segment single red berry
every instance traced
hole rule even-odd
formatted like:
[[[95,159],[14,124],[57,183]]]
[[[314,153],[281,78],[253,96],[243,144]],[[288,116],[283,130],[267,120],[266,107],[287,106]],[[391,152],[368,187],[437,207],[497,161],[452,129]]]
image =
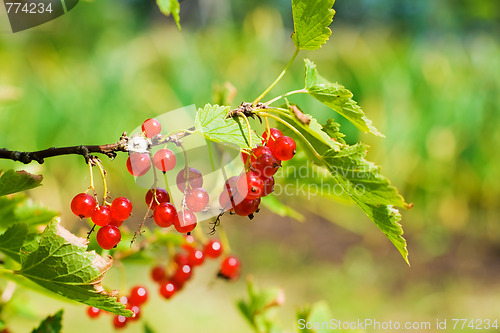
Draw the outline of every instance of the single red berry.
[[[188,258],[186,254],[180,253],[176,253],[173,258],[173,260],[177,265],[178,267],[182,267],[183,265],[187,265],[188,263]]]
[[[151,272],[151,276],[154,282],[159,282],[163,281],[166,277],[166,272],[164,267],[162,266],[156,266],[152,268]]]
[[[101,311],[100,309],[95,307],[89,306],[87,309],[87,315],[91,318],[96,318],[100,315]]]
[[[129,318],[129,320],[135,320],[133,321],[140,319],[140,313],[141,315],[140,307],[136,305],[128,305],[126,308],[131,310],[134,314],[134,317]]]
[[[111,221],[112,220],[110,207],[108,205],[98,206],[97,208],[94,212],[91,217],[93,223],[99,226],[104,226],[108,225]]]
[[[263,154],[258,157],[256,161],[253,165],[258,175],[262,178],[272,177],[278,170],[280,166],[280,161],[275,157],[271,154]]]
[[[217,258],[223,253],[223,249],[222,245],[220,241],[214,239],[210,239],[208,243],[205,246],[203,251],[206,257],[213,258]]]
[[[120,316],[115,316],[113,320],[113,326],[118,329],[123,328],[126,326],[128,320],[127,317],[119,315]]]
[[[219,275],[220,276],[224,278],[233,280],[238,278],[240,271],[240,262],[238,258],[234,256],[227,256],[222,263],[220,268]]]
[[[188,258],[188,265],[192,267],[198,266],[202,264],[203,264],[205,257],[203,251],[199,250],[196,250],[188,252],[187,260]]]
[[[263,190],[263,181],[255,171],[249,171],[239,176],[237,184],[237,189],[239,193],[247,199],[254,199],[258,198],[262,196]]]
[[[262,136],[263,138],[262,144],[266,144],[267,147],[271,148],[274,144],[274,143],[279,137],[283,136],[283,133],[278,129],[274,128],[270,128],[270,136],[268,136],[268,132],[266,131],[265,130]]]
[[[136,286],[131,289],[130,295],[128,299],[130,304],[140,306],[146,302],[148,298],[148,294],[146,288],[142,286]]]
[[[273,155],[278,159],[282,161],[286,161],[292,159],[296,152],[296,144],[294,140],[290,137],[286,136],[282,136],[276,140],[274,144],[271,148]]]
[[[262,197],[264,197],[270,194],[274,191],[274,187],[275,183],[274,177],[268,177],[270,178],[265,178],[263,179],[264,183],[264,188]]]
[[[123,305],[127,305],[129,304],[129,300],[128,297],[124,296],[122,296],[118,298],[118,302],[122,303]]]
[[[145,200],[146,203],[150,209],[154,210],[157,206],[159,204],[165,202],[170,202],[170,196],[168,192],[165,189],[161,188],[157,188],[155,189],[151,189],[146,193]]]
[[[101,227],[97,233],[96,238],[98,243],[101,248],[106,249],[108,250],[113,248],[119,243],[121,239],[121,235],[120,231],[117,227],[110,225],[106,225],[108,226]]]
[[[203,183],[203,177],[201,173],[201,172],[194,168],[189,168],[189,170],[183,169],[178,173],[176,180],[177,186],[181,192],[185,191],[186,185],[188,182],[190,190],[191,189],[193,189],[202,187]]]
[[[116,220],[113,218],[111,218],[111,220],[108,225],[112,225],[118,227],[120,227],[123,223],[125,221],[120,221]]]
[[[149,170],[151,166],[151,159],[149,154],[143,153],[131,153],[127,160],[127,168],[130,174],[134,176],[139,177],[145,175]]]
[[[127,219],[130,215],[132,211],[132,205],[130,201],[126,198],[124,197],[119,197],[114,199],[110,207],[112,218],[116,220],[123,221]]]
[[[170,299],[176,293],[177,289],[176,285],[173,283],[169,281],[162,283],[159,290],[160,294],[167,299]]]
[[[209,201],[209,196],[207,192],[202,188],[197,188],[189,190],[188,191],[185,198],[187,208],[194,212],[200,212],[208,205]]]
[[[243,200],[235,206],[234,211],[237,215],[242,216],[247,216],[257,211],[259,207],[261,199],[260,198],[254,199],[247,199],[247,198]]]
[[[186,233],[190,232],[196,227],[197,223],[197,218],[195,214],[189,210],[185,210],[181,211],[174,220],[173,224],[174,224],[175,229],[180,233]]]
[[[96,203],[95,199],[91,196],[85,193],[78,193],[72,200],[71,205],[71,209],[73,213],[81,218],[87,218],[91,216],[94,212],[96,208]]]
[[[152,118],[150,118],[143,122],[142,126],[142,130],[146,137],[151,138],[155,136],[161,132],[161,126],[160,122],[156,119]]]
[[[153,163],[156,168],[164,172],[172,170],[175,166],[176,164],[176,157],[174,153],[170,150],[168,149],[159,149],[155,154],[153,158]]]
[[[228,178],[225,183],[223,189],[225,191],[232,192],[232,193],[236,192],[237,188],[237,186],[238,176],[233,176],[229,178]]]
[[[192,276],[192,268],[190,265],[186,264],[187,265],[180,266],[177,268],[172,277],[173,282],[182,285],[189,280]]]
[[[175,221],[177,218],[177,212],[175,208],[172,204],[167,202],[163,202],[157,207],[156,208],[153,214],[153,218],[156,224],[161,227],[164,228],[170,227]]]

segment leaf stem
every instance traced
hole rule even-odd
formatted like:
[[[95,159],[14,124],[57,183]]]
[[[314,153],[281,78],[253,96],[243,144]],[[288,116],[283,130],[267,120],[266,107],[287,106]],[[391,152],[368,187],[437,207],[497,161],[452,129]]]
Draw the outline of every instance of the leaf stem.
[[[301,89],[299,90],[291,91],[282,95],[276,97],[264,103],[265,105],[269,105],[281,99],[294,94],[303,93],[307,93],[307,90],[305,89]]]
[[[261,99],[265,97],[277,84],[282,78],[297,56],[300,50],[298,47],[290,60],[284,69],[274,82],[258,97],[253,101],[252,105],[255,106],[261,101]]]
[[[252,148],[253,146],[251,131],[251,127],[248,118],[243,113],[239,113],[245,120],[247,127],[248,134],[249,138],[249,147]]]

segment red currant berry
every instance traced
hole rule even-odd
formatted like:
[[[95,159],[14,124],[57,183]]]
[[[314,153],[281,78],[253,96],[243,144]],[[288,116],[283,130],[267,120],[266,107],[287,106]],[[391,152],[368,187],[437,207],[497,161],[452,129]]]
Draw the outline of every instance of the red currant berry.
[[[126,326],[128,320],[127,317],[119,315],[120,316],[115,316],[113,320],[113,326],[118,329],[123,328]]]
[[[264,197],[272,193],[274,190],[275,181],[273,177],[268,177],[270,178],[264,178],[264,189],[263,194],[262,196]]]
[[[259,156],[254,164],[254,167],[256,171],[261,177],[261,178],[268,177],[272,177],[278,170],[280,166],[280,161],[275,157],[271,154],[264,154]]]
[[[160,282],[163,281],[166,277],[166,272],[164,267],[162,266],[155,266],[151,271],[151,276],[154,282]]]
[[[182,285],[189,280],[192,276],[192,268],[191,266],[186,264],[187,265],[179,266],[176,270],[172,278],[173,282]]]
[[[143,122],[142,126],[142,130],[146,137],[151,138],[155,136],[161,132],[161,126],[160,122],[156,119],[152,118],[150,118]]]
[[[231,196],[227,193],[229,192],[223,191],[219,197],[219,202],[220,206],[223,211],[231,211],[242,199],[238,192],[234,192],[236,193],[230,197]]]
[[[266,131],[265,130],[262,136],[263,138],[262,144],[266,144],[267,147],[271,148],[274,144],[274,143],[279,137],[283,136],[283,133],[278,129],[274,128],[270,128],[269,134],[270,132],[270,137],[268,136],[268,132]]]
[[[203,183],[203,178],[201,172],[194,168],[189,168],[189,172],[185,169],[181,170],[178,174],[176,179],[177,185],[177,186],[181,192],[184,192],[186,187],[186,183],[188,183],[190,189],[193,189],[202,187]]]
[[[259,207],[261,199],[260,198],[254,199],[248,199],[246,198],[236,205],[234,209],[235,213],[240,216],[247,216],[257,211]]]
[[[110,207],[112,218],[116,220],[123,221],[127,219],[130,215],[132,211],[132,205],[130,201],[126,198],[124,197],[119,197],[114,199]]]
[[[197,218],[195,214],[189,210],[185,210],[181,211],[174,220],[174,226],[176,230],[180,233],[186,233],[190,232],[196,227],[197,223]]]
[[[203,251],[205,255],[206,256],[210,258],[217,258],[222,254],[223,250],[223,248],[221,242],[217,240],[211,239],[210,239],[208,243],[205,246]]]
[[[143,153],[131,153],[127,160],[127,168],[130,174],[134,176],[139,177],[145,175],[149,170],[151,166],[151,159],[149,154]]]
[[[256,172],[249,171],[239,176],[237,183],[237,189],[239,193],[243,196],[244,194],[246,199],[254,199],[258,198],[262,195],[263,191],[263,181]]]
[[[207,192],[203,189],[201,188],[195,188],[197,189],[192,189],[187,192],[185,199],[187,208],[194,212],[200,212],[208,205],[209,201],[209,196]]]
[[[75,196],[72,200],[71,205],[71,209],[73,213],[81,218],[87,218],[91,216],[94,212],[96,208],[96,203],[95,199],[91,196],[85,193],[80,193]]]
[[[108,250],[113,248],[120,242],[121,238],[121,234],[118,228],[114,226],[110,225],[106,225],[108,226],[101,227],[97,233],[96,238],[98,243],[101,248],[106,249]]]
[[[116,220],[113,218],[111,218],[111,220],[109,224],[107,225],[112,225],[118,227],[120,227],[123,223],[125,221],[120,221]]]
[[[146,194],[145,199],[146,203],[150,209],[154,210],[157,206],[159,204],[165,202],[167,203],[170,202],[170,196],[168,192],[165,189],[161,188],[158,188],[154,189],[150,189]]]
[[[170,203],[163,202],[155,210],[153,214],[153,218],[156,224],[161,227],[164,228],[170,227],[175,221],[177,218],[177,212],[174,206]]]
[[[273,155],[278,159],[282,161],[286,161],[292,159],[296,152],[296,144],[294,140],[290,137],[286,136],[282,136],[276,140],[274,144],[271,148]]]
[[[136,305],[128,305],[126,308],[131,310],[134,314],[134,317],[129,318],[129,320],[135,320],[133,321],[140,319],[140,313],[141,315],[140,307]]]
[[[168,149],[159,149],[155,154],[153,159],[153,163],[156,168],[164,172],[172,170],[175,167],[176,163],[176,157],[174,153],[170,150]]]
[[[220,268],[219,275],[220,276],[224,278],[233,280],[238,278],[240,271],[240,262],[238,258],[234,256],[227,256],[222,263]]]
[[[170,282],[165,282],[160,285],[160,294],[167,299],[170,299],[176,293],[177,289],[176,285],[174,283]]]
[[[188,265],[192,267],[198,266],[202,264],[203,264],[205,257],[204,259],[204,255],[203,251],[199,250],[195,250],[189,252],[187,257]]]
[[[111,221],[112,220],[110,207],[106,205],[102,206],[99,206],[94,212],[91,217],[93,223],[99,226],[103,226],[108,225]]]
[[[142,286],[136,286],[131,289],[130,295],[128,299],[130,304],[140,306],[146,302],[148,298],[148,294],[146,288]]]
[[[173,258],[173,261],[178,265],[176,266],[181,267],[188,264],[188,258],[186,254],[178,253],[176,253]]]
[[[258,146],[254,148],[253,148],[250,154],[250,155],[246,153],[242,153],[243,162],[246,164],[249,155],[250,157],[251,155],[251,163],[254,163],[260,155],[265,154],[271,154],[271,150],[268,147],[264,146]]]
[[[95,307],[89,306],[87,309],[87,315],[91,318],[96,318],[100,315],[101,311],[100,309]]]

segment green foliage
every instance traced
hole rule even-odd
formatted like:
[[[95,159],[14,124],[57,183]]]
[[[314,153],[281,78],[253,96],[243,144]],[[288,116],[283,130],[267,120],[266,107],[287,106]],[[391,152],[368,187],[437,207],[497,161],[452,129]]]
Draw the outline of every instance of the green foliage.
[[[321,82],[319,79],[320,77],[316,69],[316,65],[306,58],[305,61],[306,72],[305,79],[305,88],[309,94],[318,100],[346,118],[362,131],[371,133],[378,136],[383,136],[372,124],[371,120],[367,118],[362,110],[352,98],[353,94],[343,86],[337,83]]]
[[[156,0],[157,4],[159,8],[162,12],[164,14],[167,16],[171,15],[171,13],[175,21],[179,30],[181,30],[180,21],[180,5],[178,1],[179,0]]]
[[[131,316],[132,312],[125,309],[123,304],[116,302],[116,298],[109,295],[105,292],[100,283],[105,273],[111,266],[111,261],[106,260],[94,252],[86,252],[88,240],[75,236],[60,225],[57,218],[46,227],[39,240],[25,244],[20,251],[21,268],[17,273],[51,291],[67,298],[117,314]],[[15,231],[18,235],[26,229],[19,225],[13,229],[9,229],[11,234]],[[3,246],[11,251],[17,243]]]
[[[294,25],[294,33],[292,34],[292,38],[297,49],[315,50],[321,47],[329,38],[332,32],[328,27],[331,23],[335,12],[332,8],[335,0],[292,0],[292,6]]]
[[[312,305],[307,305],[297,311],[297,320],[299,324],[298,327],[299,327],[298,332],[301,333],[325,333],[331,330],[327,328],[314,328],[314,324],[312,329],[310,329],[305,326],[304,328],[301,328],[301,323],[321,323],[330,322],[332,317],[331,312],[328,306],[325,302],[319,302]]]
[[[10,226],[4,233],[0,235],[0,251],[13,259],[20,264],[21,261],[20,254],[20,250],[23,245],[29,236],[29,232],[28,225],[23,223],[19,223]]]
[[[1,196],[31,189],[40,186],[43,178],[41,175],[33,175],[25,171],[18,171],[10,170],[4,171],[0,170],[0,196]]]
[[[49,316],[44,320],[41,322],[40,326],[32,331],[32,333],[57,333],[61,332],[62,328],[62,320],[63,310],[59,310],[56,314]]]
[[[0,197],[0,222],[1,220],[0,230],[12,224],[20,222],[25,223],[31,226],[48,224],[58,213],[34,203],[23,194],[16,194],[16,195]]]

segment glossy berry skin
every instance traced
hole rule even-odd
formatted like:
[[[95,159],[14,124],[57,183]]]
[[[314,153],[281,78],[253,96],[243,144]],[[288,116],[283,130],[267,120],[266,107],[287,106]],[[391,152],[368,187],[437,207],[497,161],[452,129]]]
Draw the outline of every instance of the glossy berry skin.
[[[150,118],[143,122],[141,129],[146,136],[146,137],[151,138],[161,133],[161,126],[160,122],[156,119],[152,118]]]
[[[207,192],[202,188],[198,188],[189,190],[188,191],[185,198],[186,201],[186,205],[188,209],[194,212],[200,212],[208,205],[209,201],[209,196]]]
[[[235,206],[243,200],[243,199],[240,194],[236,191],[234,192],[235,194],[230,197],[228,193],[229,192],[223,191],[219,197],[219,202],[220,206],[223,211],[229,211],[233,210]]]
[[[123,316],[119,315],[121,316],[115,316],[113,320],[113,326],[118,329],[124,328],[126,326],[128,319],[127,317]]]
[[[93,223],[99,226],[104,226],[108,225],[111,221],[112,220],[110,207],[106,205],[104,206],[99,206],[94,212],[91,217]]]
[[[101,248],[106,249],[108,250],[113,248],[120,242],[121,238],[121,234],[118,228],[114,226],[110,225],[106,225],[108,226],[101,227],[97,233],[96,238],[98,243]]]
[[[119,221],[112,218],[111,219],[111,220],[108,225],[112,225],[118,227],[120,227],[123,223],[123,221]]]
[[[140,319],[141,311],[140,312],[140,307],[136,305],[127,305],[126,308],[131,310],[134,314],[134,317],[131,317],[127,320],[135,320],[133,321]]]
[[[91,318],[96,318],[100,315],[101,311],[99,308],[89,306],[87,309],[87,315]]]
[[[254,199],[247,199],[247,198],[243,200],[235,206],[234,211],[237,215],[242,216],[247,216],[254,213],[258,210],[260,203],[261,199],[260,198]]]
[[[153,158],[153,163],[156,168],[164,172],[172,170],[175,167],[176,163],[176,157],[174,153],[170,150],[168,149],[159,149],[155,154]]]
[[[159,282],[163,281],[166,277],[166,272],[164,267],[162,266],[155,266],[151,271],[151,277],[155,282]]]
[[[145,303],[148,299],[148,294],[146,288],[142,286],[136,286],[131,289],[130,295],[128,298],[128,300],[131,305],[135,305],[140,306]]]
[[[153,218],[156,224],[161,227],[164,228],[170,227],[177,219],[177,212],[175,208],[172,204],[167,202],[163,202],[157,207],[156,208],[153,214]]]
[[[72,200],[71,205],[71,209],[73,213],[81,218],[88,218],[93,214],[95,210],[97,205],[95,199],[91,196],[85,193],[78,193]]]
[[[114,199],[110,207],[111,213],[112,218],[119,221],[123,221],[127,219],[130,215],[132,211],[132,205],[130,201],[126,198],[124,197],[119,197]]]
[[[177,291],[177,286],[173,283],[169,281],[168,281],[161,284],[160,287],[159,291],[162,296],[167,299],[169,299],[174,296]]]
[[[208,243],[204,247],[203,251],[206,257],[213,258],[217,258],[223,253],[223,249],[222,245],[220,241],[214,239],[210,239]]]
[[[266,144],[267,147],[271,148],[274,144],[276,140],[277,139],[282,136],[283,136],[283,133],[279,130],[275,128],[270,128],[270,135],[268,140],[268,134],[265,130],[262,136],[263,138],[263,144]]]
[[[204,255],[203,251],[199,250],[194,250],[189,252],[188,253],[187,259],[189,267],[190,266],[193,267],[197,266],[202,265],[205,259],[205,255]]]
[[[250,163],[254,163],[260,155],[267,154],[271,154],[271,149],[265,146],[258,146],[254,148],[253,148],[250,154],[250,155],[246,153],[242,153],[242,154],[243,163],[247,164],[246,163],[249,156],[251,157]]]
[[[296,145],[295,141],[291,138],[287,136],[282,136],[276,140],[274,144],[271,148],[271,150],[274,156],[278,159],[282,161],[286,161],[292,159],[296,152]]]
[[[239,176],[237,183],[237,189],[239,193],[243,196],[244,194],[246,199],[254,199],[258,198],[262,196],[263,190],[263,181],[257,172],[249,171]]]
[[[176,180],[177,186],[181,192],[184,192],[186,187],[188,178],[189,178],[189,188],[192,189],[198,188],[202,187],[203,183],[203,179],[202,175],[200,171],[194,168],[189,168],[189,171],[185,170],[187,169],[182,169],[178,174]]]
[[[220,268],[219,275],[220,276],[227,279],[233,280],[238,278],[240,271],[240,266],[241,266],[240,262],[238,258],[234,256],[227,256],[222,263]]]
[[[157,188],[155,189],[151,189],[146,193],[145,200],[146,203],[150,209],[154,210],[158,205],[159,204],[165,202],[170,202],[170,196],[168,192],[165,189],[161,188]]]
[[[143,153],[131,153],[127,160],[127,168],[130,174],[134,176],[139,177],[145,175],[149,170],[151,166],[151,159],[149,154]]]
[[[253,166],[258,175],[262,178],[266,177],[266,178],[274,176],[278,170],[280,166],[280,161],[275,157],[271,154],[264,154],[259,156]]]
[[[173,282],[179,284],[177,285],[182,285],[189,280],[192,276],[192,268],[190,265],[186,264],[187,265],[179,266],[176,270],[172,278]]]
[[[274,187],[275,183],[274,177],[268,177],[270,178],[265,178],[263,179],[264,183],[264,188],[262,197],[264,197],[270,194],[274,191]]]
[[[178,265],[176,266],[181,267],[188,264],[188,257],[186,254],[180,253],[176,253],[173,258],[173,261]]]
[[[190,232],[196,227],[197,223],[197,218],[195,214],[189,210],[186,209],[177,214],[177,218],[174,219],[174,223],[173,223],[176,230],[180,233],[186,233]]]

